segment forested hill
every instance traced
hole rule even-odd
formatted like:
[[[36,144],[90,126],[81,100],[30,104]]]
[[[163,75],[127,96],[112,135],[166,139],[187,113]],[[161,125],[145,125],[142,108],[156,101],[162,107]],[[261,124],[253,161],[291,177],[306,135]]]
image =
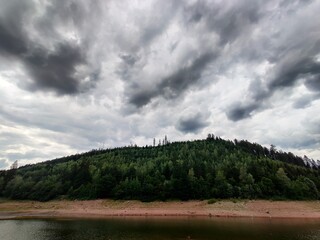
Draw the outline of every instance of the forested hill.
[[[303,159],[292,154],[277,151],[274,146],[268,149],[258,144],[241,140],[227,141],[209,134],[207,140],[167,143],[160,146],[128,147],[92,151],[6,171],[0,171],[0,197],[15,199],[30,199],[43,201],[62,198],[81,199],[111,198],[116,199],[139,199],[145,201],[175,199],[185,200],[190,199],[229,198],[296,199],[319,199],[320,179],[320,170],[314,167],[306,166]]]

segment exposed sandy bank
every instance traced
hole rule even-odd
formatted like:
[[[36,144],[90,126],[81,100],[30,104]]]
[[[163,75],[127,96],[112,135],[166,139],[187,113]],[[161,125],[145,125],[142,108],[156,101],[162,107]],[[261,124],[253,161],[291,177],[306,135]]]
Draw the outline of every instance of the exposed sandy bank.
[[[114,216],[157,216],[161,217],[178,216],[236,217],[282,218],[320,219],[320,201],[268,201],[264,200],[244,201],[233,202],[229,201],[220,201],[213,204],[208,204],[207,201],[193,201],[181,202],[177,201],[144,203],[137,201],[124,201],[102,200],[80,201],[66,201],[37,202],[33,201],[4,201],[0,202],[0,219],[45,217],[80,218],[100,218]]]

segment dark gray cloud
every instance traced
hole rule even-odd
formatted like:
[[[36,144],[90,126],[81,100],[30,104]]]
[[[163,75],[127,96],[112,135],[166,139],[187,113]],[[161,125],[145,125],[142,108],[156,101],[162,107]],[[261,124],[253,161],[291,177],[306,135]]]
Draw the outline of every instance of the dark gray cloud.
[[[250,113],[256,109],[261,108],[265,100],[271,97],[275,92],[279,90],[289,88],[293,88],[301,80],[307,88],[314,92],[320,92],[320,86],[319,82],[320,78],[320,63],[315,61],[314,60],[314,56],[307,58],[303,58],[291,59],[283,64],[279,63],[277,71],[274,78],[270,82],[265,90],[261,85],[255,89],[254,88],[250,89],[255,91],[252,92],[253,99],[256,103],[252,105],[248,104],[242,110]],[[320,97],[320,94],[313,94],[312,97],[308,97],[302,98],[293,105],[297,108],[301,108],[307,105],[314,100]],[[250,114],[244,114],[242,119],[246,118],[250,116]],[[235,119],[229,118],[231,120]]]
[[[151,88],[146,90],[141,90],[139,87],[135,92],[135,88],[129,99],[129,103],[137,107],[141,107],[148,104],[153,98],[161,96],[167,99],[171,99],[176,98],[183,94],[186,90],[193,86],[197,84],[201,78],[203,72],[209,64],[217,58],[218,54],[216,53],[209,52],[201,55],[193,60],[189,65],[186,65],[179,69],[169,76],[164,78],[157,84]]]
[[[161,95],[161,89],[153,89],[141,90],[139,87],[136,92],[129,98],[129,103],[139,108],[144,106],[148,104],[153,98],[159,95]]]
[[[187,133],[196,133],[203,129],[205,127],[209,125],[209,124],[204,117],[199,113],[195,113],[197,114],[193,114],[181,117],[177,123],[175,128],[182,132]]]
[[[55,90],[59,94],[72,94],[79,93],[82,89],[80,88],[81,84],[81,79],[76,77],[76,67],[85,64],[85,59],[79,47],[71,45],[67,43],[64,43],[57,46],[57,48],[54,52],[50,53],[42,49],[36,52],[31,55],[24,58],[23,61],[33,80],[33,82],[29,89],[42,90]]]
[[[320,94],[320,73],[314,73],[316,74],[310,75],[312,76],[307,76],[305,81],[305,85],[309,90],[315,92],[319,92]],[[320,67],[319,66],[318,72],[319,72]],[[317,64],[320,66],[320,63]]]
[[[291,59],[283,63],[278,65],[279,68],[275,78],[270,82],[269,86],[269,90],[271,93],[275,91],[280,88],[290,87],[294,85],[298,80],[302,78],[306,78],[306,85],[317,86],[316,82],[319,80],[320,72],[320,62],[316,62],[314,59],[314,52],[312,55],[306,58],[302,58],[298,55],[296,59]],[[319,49],[320,51],[320,44]],[[316,90],[318,89],[313,89]]]
[[[251,99],[241,102],[239,110],[233,109],[230,109],[235,107],[231,106],[227,113],[228,118],[233,121],[236,121],[250,117],[253,111],[261,108],[276,92],[287,89],[293,90],[297,86],[303,84],[312,92],[320,92],[320,87],[319,83],[320,75],[320,63],[317,56],[320,51],[320,36],[317,34],[312,34],[311,32],[320,27],[311,22],[308,22],[309,25],[303,26],[299,26],[292,25],[290,31],[290,38],[286,37],[280,37],[281,33],[278,34],[279,41],[275,42],[280,46],[268,48],[271,57],[269,60],[274,66],[268,71],[263,80],[253,81],[248,89]],[[305,98],[304,100],[296,103],[296,107],[303,107],[304,104],[309,105]],[[313,95],[313,100],[319,96],[317,95]],[[289,42],[281,42],[285,40]],[[254,104],[250,104],[250,102],[254,102]]]
[[[197,83],[201,78],[204,71],[208,65],[218,57],[218,53],[208,52],[201,55],[193,60],[190,65],[185,66],[179,69],[171,75],[163,79],[159,85],[158,85],[162,92],[164,92],[165,96],[170,99],[180,95],[180,94],[191,86]]]
[[[302,109],[307,107],[310,106],[311,101],[312,103],[313,98],[309,96],[307,97],[303,97],[299,99],[295,102],[294,101],[293,107],[297,109]]]
[[[162,80],[146,89],[138,83],[129,83],[127,94],[129,103],[139,108],[149,103],[152,99],[160,97],[167,99],[171,99],[176,98],[182,95],[190,88],[198,84],[203,74],[206,70],[208,65],[212,63],[220,57],[221,50],[227,45],[235,41],[241,36],[245,34],[248,29],[259,21],[263,16],[262,8],[258,1],[238,2],[234,4],[220,4],[216,2],[197,1],[193,4],[189,5],[183,7],[182,16],[187,29],[193,30],[202,22],[206,27],[198,33],[198,41],[200,44],[200,56],[193,58],[191,64],[186,66],[182,63],[182,67],[176,69],[170,76],[162,78]],[[219,47],[212,45],[209,49],[206,43],[205,45],[200,42],[209,37],[214,32],[219,38]],[[122,72],[122,79],[128,79],[131,73],[127,70]]]
[[[197,1],[193,4],[186,7],[185,12],[186,19],[188,23],[193,23],[197,24],[200,22],[204,22],[210,31],[215,31],[218,35],[220,39],[221,44],[224,45],[235,40],[248,28],[253,24],[257,23],[261,17],[263,17],[262,5],[263,1],[250,0],[248,1],[241,1],[233,2],[232,4],[228,3],[205,1]]]
[[[121,55],[120,56],[120,57],[126,65],[131,66],[132,66],[137,62],[138,58],[138,56],[130,55],[132,54],[123,54]]]
[[[265,101],[271,98],[273,94],[277,91],[285,89],[292,88],[296,85],[298,81],[303,79],[305,80],[305,84],[309,84],[310,80],[317,76],[320,69],[318,63],[311,60],[312,59],[299,58],[302,56],[297,56],[297,58],[284,59],[279,61],[274,70],[273,76],[266,76],[271,78],[271,80],[265,84],[264,84],[259,80],[252,81],[248,89],[251,96],[250,102],[245,102],[241,101],[232,105],[228,108],[226,113],[228,118],[233,121],[237,121],[251,117],[256,110],[261,109]],[[304,102],[307,106],[307,101],[301,99],[301,101],[296,103],[298,107],[302,107]]]
[[[20,34],[13,31],[15,30],[11,30],[7,29],[9,27],[3,26],[2,22],[0,22],[0,50],[2,54],[19,56],[27,51],[27,44],[16,34]]]
[[[26,22],[27,15],[31,13],[33,9],[32,4],[15,0],[8,2],[2,2],[2,12],[0,16],[0,53],[7,55],[20,56],[28,51],[28,41],[27,32],[22,28],[25,26]],[[6,11],[3,10],[6,9]]]
[[[199,49],[192,53],[191,59],[184,60],[192,63],[187,65],[182,62],[172,74],[163,78],[147,88],[144,87],[145,83],[138,81],[132,81],[135,77],[131,76],[136,74],[135,67],[136,60],[131,54],[120,56],[125,64],[118,72],[122,79],[127,81],[126,85],[128,102],[133,105],[139,108],[144,106],[151,102],[152,99],[161,97],[165,99],[171,99],[176,98],[182,95],[190,88],[197,85],[208,65],[218,58],[224,46],[235,41],[239,36],[244,34],[250,27],[258,22],[262,15],[257,1],[251,1],[247,3],[225,4],[221,4],[214,2],[197,1],[192,5],[182,6],[183,11],[181,16],[187,29],[195,30],[200,23],[204,23],[206,27],[197,33],[198,39]],[[161,27],[157,27],[150,31],[152,24],[143,31],[150,32],[150,35],[157,36],[163,32],[167,27],[169,22],[168,19],[172,19],[176,14],[171,13],[165,21],[159,20]],[[205,43],[209,40],[213,32],[220,38],[219,47]],[[174,45],[170,47],[171,54],[178,41],[173,41]],[[146,44],[140,38],[142,46]],[[147,39],[155,39],[153,37]],[[155,81],[151,79],[149,82]],[[182,7],[177,5],[177,8]]]
[[[320,93],[315,93],[317,94],[313,94],[305,95],[301,97],[293,103],[293,107],[296,109],[301,109],[305,108],[310,107],[312,102],[315,100],[319,99],[320,97]]]
[[[121,60],[121,62],[118,67],[116,71],[116,74],[120,76],[122,80],[124,80],[127,84],[129,80],[130,81],[134,74],[134,69],[136,68],[135,64],[136,65],[139,61],[140,59],[139,55],[135,54],[123,53],[124,54],[120,54],[119,57]],[[137,68],[141,67],[139,66],[137,67]]]
[[[61,25],[70,22],[77,24],[81,23],[81,16],[80,5],[72,1],[63,1],[62,6],[58,1],[56,4],[48,5],[46,9],[42,9],[46,14],[36,18],[32,16],[36,13],[36,4],[31,1],[27,4],[20,1],[13,1],[13,3],[4,5],[6,9],[5,14],[0,15],[0,53],[5,56],[13,58],[22,63],[32,80],[31,84],[25,82],[21,85],[27,86],[27,89],[32,90],[54,91],[58,94],[75,94],[84,91],[93,86],[97,78],[96,73],[80,72],[80,68],[88,65],[86,58],[86,48],[71,40],[64,39],[63,33],[58,33],[56,28],[60,26],[56,23],[55,19],[59,19]],[[47,44],[37,40],[36,36],[41,36],[43,33],[43,39],[47,39]]]
[[[307,58],[302,58],[297,56],[297,58],[283,61],[278,63],[274,76],[270,82],[264,87],[260,80],[253,81],[249,88],[254,105],[249,102],[243,102],[234,104],[227,109],[227,117],[233,121],[237,121],[251,117],[253,112],[263,106],[265,101],[271,97],[277,91],[285,89],[292,88],[300,81],[309,89],[314,92],[320,92],[320,86],[319,82],[320,78],[320,63],[313,60],[314,56]],[[310,98],[304,98],[295,103],[293,107],[300,108],[308,105],[312,101],[318,98],[319,94],[315,94]]]
[[[251,117],[253,112],[259,105],[255,104],[248,104],[244,105],[238,104],[236,104],[232,106],[227,110],[227,114],[226,112],[228,118],[233,121],[238,121],[247,118]]]

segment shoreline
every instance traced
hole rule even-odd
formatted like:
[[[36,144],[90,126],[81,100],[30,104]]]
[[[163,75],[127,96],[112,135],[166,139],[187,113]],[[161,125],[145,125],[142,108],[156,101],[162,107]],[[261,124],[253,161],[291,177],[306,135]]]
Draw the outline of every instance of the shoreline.
[[[239,200],[235,202],[226,200],[218,201],[212,204],[208,204],[207,201],[188,201],[184,202],[178,201],[174,201],[162,202],[158,201],[145,203],[132,200],[104,200],[75,201],[63,200],[56,200],[47,202],[25,201],[0,201],[0,220],[16,219],[51,218],[71,219],[88,218],[99,219],[115,217],[149,217],[162,218],[179,217],[184,218],[188,217],[225,218],[242,218],[287,219],[307,219],[320,220],[320,201],[279,201],[257,200]]]

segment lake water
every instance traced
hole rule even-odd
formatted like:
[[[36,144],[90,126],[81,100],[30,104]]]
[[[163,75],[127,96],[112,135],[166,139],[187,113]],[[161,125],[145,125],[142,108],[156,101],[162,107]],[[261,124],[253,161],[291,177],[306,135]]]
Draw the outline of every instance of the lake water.
[[[178,239],[202,239],[225,240],[303,240],[320,240],[320,221],[273,220],[251,219],[235,219],[213,218],[209,219],[187,218],[182,219],[166,218],[110,218],[112,219],[98,220],[41,220],[37,219],[31,220],[0,220],[0,239],[3,240],[107,240],[142,240],[146,239],[151,240]]]

